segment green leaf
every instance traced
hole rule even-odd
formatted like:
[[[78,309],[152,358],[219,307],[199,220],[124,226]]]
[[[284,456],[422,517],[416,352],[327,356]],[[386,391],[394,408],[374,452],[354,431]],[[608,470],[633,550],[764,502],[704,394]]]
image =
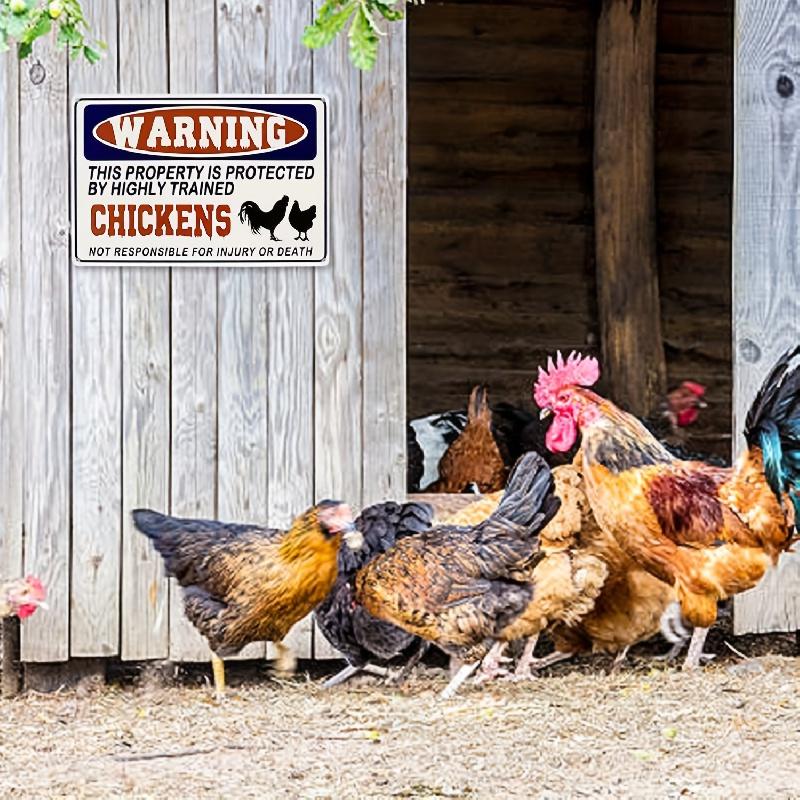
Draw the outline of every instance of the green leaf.
[[[305,29],[302,40],[305,45],[312,49],[323,47],[331,43],[337,34],[341,32],[357,6],[357,0],[349,0],[342,5],[342,0],[328,0],[321,8],[315,21]]]
[[[6,30],[8,36],[13,39],[17,39],[22,36],[29,24],[29,19],[25,16],[16,16],[16,15],[8,18]]]
[[[44,12],[39,14],[35,20],[25,31],[20,38],[21,43],[31,43],[41,36],[45,35],[51,31],[51,20],[48,13]]]
[[[349,53],[351,62],[358,68],[362,70],[371,70],[376,62],[379,38],[368,15],[363,6],[359,6],[348,34],[349,42]]]
[[[83,47],[83,52],[86,59],[90,64],[95,64],[101,59],[101,55],[98,51],[87,45]]]
[[[404,11],[400,8],[394,8],[390,5],[384,2],[380,2],[379,0],[372,0],[371,5],[379,11],[384,18],[390,21],[400,21],[404,16]]]
[[[26,58],[31,54],[32,50],[32,44],[29,42],[21,42],[18,47],[18,57],[21,61]]]

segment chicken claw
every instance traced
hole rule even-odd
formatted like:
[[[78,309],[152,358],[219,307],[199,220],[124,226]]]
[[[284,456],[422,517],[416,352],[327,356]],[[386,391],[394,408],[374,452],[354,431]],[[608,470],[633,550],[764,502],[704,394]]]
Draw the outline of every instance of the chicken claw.
[[[474,681],[479,684],[489,682],[496,679],[508,676],[508,671],[500,665],[505,662],[510,662],[509,658],[502,656],[507,644],[506,642],[498,641],[492,647],[480,663],[480,670]]]

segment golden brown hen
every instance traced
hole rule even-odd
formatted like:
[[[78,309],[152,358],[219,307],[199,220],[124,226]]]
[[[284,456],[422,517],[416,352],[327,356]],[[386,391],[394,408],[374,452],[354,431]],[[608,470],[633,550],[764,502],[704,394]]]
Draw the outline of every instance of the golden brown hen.
[[[791,527],[800,498],[800,368],[796,364],[800,346],[785,354],[767,377],[748,414],[744,434],[748,447],[733,468],[717,468],[701,462],[676,460],[636,419],[586,388],[600,377],[597,360],[573,355],[549,363],[547,370],[540,369],[534,395],[538,405],[555,416],[548,432],[548,448],[557,451],[568,450],[582,430],[581,460],[587,496],[598,522],[644,570],[675,587],[683,617],[696,627],[685,666],[697,667],[708,626],[716,619],[717,601],[755,586],[791,542]]]
[[[360,548],[364,537],[355,527],[349,506],[326,499],[299,516],[287,531],[214,521],[171,517],[149,510],[135,510],[133,516],[136,527],[149,538],[163,559],[167,574],[177,579],[183,589],[185,614],[207,641],[212,651],[216,694],[220,698],[224,691],[224,667],[221,659],[236,653],[251,641],[273,641],[279,651],[278,668],[280,672],[294,671],[294,656],[281,642],[292,626],[306,615],[328,595],[337,577],[337,555],[343,542],[352,549]]]
[[[442,457],[439,466],[439,479],[426,491],[444,493],[460,493],[468,490],[473,485],[481,492],[493,492],[504,488],[507,475],[507,468],[492,430],[492,414],[488,400],[488,392],[486,386],[475,386],[471,393],[468,406],[468,417],[466,426],[459,436],[452,442]]]
[[[538,556],[538,532],[556,513],[558,506],[549,469],[538,454],[530,453],[522,457],[514,469],[502,501],[490,518],[473,528],[437,526],[415,536],[404,538],[368,564],[356,576],[356,600],[372,615],[432,642],[452,656],[467,663],[460,669],[442,695],[450,697],[476,667],[495,641],[503,639],[505,630],[530,604],[535,589],[528,580]]]
[[[535,595],[530,606],[517,622],[518,634],[529,638],[516,669],[517,676],[529,676],[532,668],[541,668],[585,651],[616,653],[620,662],[630,646],[658,634],[662,615],[675,596],[673,589],[638,566],[619,546],[614,538],[598,526],[587,499],[580,470],[576,465],[564,465],[553,469],[556,493],[561,501],[560,510],[540,533],[540,546],[544,556],[534,570]],[[494,500],[488,496],[446,519],[449,524],[463,524],[465,519],[491,514]],[[547,628],[556,645],[555,652],[543,659],[533,660],[533,651],[539,634]],[[497,668],[500,654],[495,650],[495,664],[490,663],[487,675]]]

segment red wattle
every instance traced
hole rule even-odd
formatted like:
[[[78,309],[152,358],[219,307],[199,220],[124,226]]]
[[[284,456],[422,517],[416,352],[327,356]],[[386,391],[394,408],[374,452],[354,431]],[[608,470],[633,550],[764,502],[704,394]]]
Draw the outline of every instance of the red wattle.
[[[574,445],[577,435],[577,427],[572,417],[568,415],[556,415],[546,433],[545,442],[548,449],[553,452],[567,452]]]

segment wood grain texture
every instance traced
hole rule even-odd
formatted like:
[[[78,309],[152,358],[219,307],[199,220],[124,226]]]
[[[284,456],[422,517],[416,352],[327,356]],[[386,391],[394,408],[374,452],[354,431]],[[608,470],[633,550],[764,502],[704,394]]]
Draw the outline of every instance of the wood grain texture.
[[[72,570],[70,655],[80,657],[118,655],[120,642],[121,475],[121,276],[118,268],[79,268],[72,267],[72,531]],[[72,100],[78,95],[95,93],[112,94],[117,91],[117,50],[110,48],[100,70],[84,61],[76,61],[69,69],[70,131],[72,123]],[[108,37],[117,31],[117,10],[115,2],[99,3],[93,15],[93,24]]]
[[[337,200],[331,204],[331,258],[329,266],[314,270],[315,337],[314,388],[314,464],[315,498],[340,499],[359,509],[363,501],[362,462],[365,457],[362,434],[362,271],[363,245],[361,225],[362,193],[361,166],[362,150],[361,79],[347,59],[347,41],[343,37],[329,47],[315,52],[313,58],[314,92],[327,96],[330,119],[330,154],[331,196]],[[315,631],[315,658],[329,658],[338,656],[319,632]]]
[[[68,193],[68,140],[64,128],[67,115],[66,56],[51,37],[37,44],[37,56],[45,73],[43,81],[33,83],[39,77],[30,60],[20,68],[20,143],[46,142],[46,148],[19,147],[21,177],[19,203],[25,214],[21,234],[22,287],[24,368],[20,376],[26,392],[21,452],[25,453],[24,494],[25,572],[39,575],[48,590],[49,612],[32,617],[22,631],[21,652],[24,661],[65,661],[69,654],[70,516],[70,309]]]
[[[603,0],[598,22],[595,82],[594,163],[595,249],[603,368],[615,399],[634,414],[647,414],[666,390],[666,370],[661,330],[655,224],[654,140],[654,112],[657,0]]]
[[[268,520],[268,382],[269,346],[268,304],[265,269],[225,268],[219,274],[219,514],[221,519],[249,521],[266,524]],[[267,5],[259,0],[224,0],[217,7],[217,77],[219,91],[233,93],[263,93],[265,89],[265,63],[267,48]],[[240,653],[241,658],[264,657],[265,645],[258,643],[249,646]]]
[[[287,267],[266,270],[266,289],[269,300],[268,429],[269,454],[268,473],[268,517],[271,526],[285,527],[304,509],[314,502],[314,341],[313,268]],[[312,53],[301,44],[302,31],[312,18],[312,0],[270,6],[268,25],[266,88],[267,93],[309,93],[311,89]],[[293,627],[284,640],[299,658],[313,656],[312,617],[308,616]],[[268,658],[275,655],[272,645],[267,645]]]
[[[171,271],[171,512],[178,516],[214,518],[216,514],[217,474],[217,294],[217,269],[182,267]],[[169,83],[171,92],[179,94],[213,94],[216,90],[217,78],[214,58],[208,56],[215,51],[215,3],[211,0],[171,0],[169,4]],[[182,590],[173,579],[170,590],[170,616],[169,655],[174,661],[200,661],[210,658],[208,645],[183,614]]]
[[[735,164],[733,254],[734,427],[737,451],[742,448],[741,431],[749,405],[762,380],[781,353],[800,341],[800,233],[797,222],[800,205],[800,72],[797,67],[800,44],[800,11],[795,3],[784,0],[742,0],[737,4],[735,70]],[[735,633],[800,629],[800,556],[784,555],[778,569],[770,573],[754,590],[735,598]]]
[[[17,199],[20,185],[18,126],[19,66],[15,58],[0,58],[0,95],[4,110],[0,117],[0,214],[0,566],[0,574],[6,578],[22,575],[23,565],[23,481],[25,454],[23,433],[24,385],[17,377],[23,374],[22,348],[22,273],[20,255],[20,204]]]
[[[530,408],[530,385],[535,365],[556,349],[583,349],[600,340],[595,279],[592,147],[596,6],[545,2],[504,4],[502,15],[489,3],[450,1],[408,9],[408,155],[409,161],[408,416],[463,406],[472,385],[489,379],[493,398]],[[662,324],[669,385],[691,378],[706,385],[710,406],[690,432],[698,449],[730,452],[730,257],[732,0],[689,6],[681,0],[659,0],[656,76],[656,205]],[[539,53],[535,70],[505,59],[503,44]],[[480,42],[480,62],[473,63]]]
[[[363,369],[363,505],[404,497],[406,486],[406,206],[406,23],[398,23],[385,40],[375,69],[362,77],[362,177],[364,237],[363,248],[363,326],[362,347]]]
[[[170,280],[168,268],[130,268],[122,268],[123,316],[122,324],[123,492],[122,593],[122,658],[128,660],[167,658],[169,651],[169,589],[160,556],[152,549],[147,539],[135,530],[130,515],[132,509],[143,506],[163,510],[169,507],[170,387]],[[165,93],[168,87],[166,6],[160,3],[141,4],[132,0],[119,0],[119,18],[127,21],[119,36],[120,93]]]

